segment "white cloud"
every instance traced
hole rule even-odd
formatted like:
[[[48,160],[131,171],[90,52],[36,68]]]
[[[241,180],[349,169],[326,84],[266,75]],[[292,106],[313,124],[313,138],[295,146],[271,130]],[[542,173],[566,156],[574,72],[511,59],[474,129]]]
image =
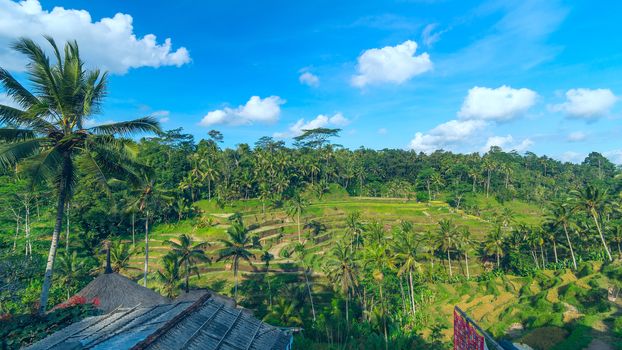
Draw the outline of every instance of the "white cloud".
[[[481,152],[488,152],[492,146],[496,146],[501,148],[505,150],[514,150],[518,152],[522,152],[528,149],[534,143],[529,138],[525,139],[518,143],[515,143],[512,135],[505,136],[492,136],[488,138],[486,143],[484,147],[482,147]]]
[[[511,119],[525,112],[534,105],[538,96],[536,92],[526,88],[516,89],[504,85],[498,88],[476,87],[471,88],[468,93],[458,114],[459,117],[465,119],[477,119],[503,121]]]
[[[577,89],[571,89],[566,92],[566,102],[548,106],[551,111],[566,113],[569,117],[583,118],[587,119],[600,117],[607,114],[616,102],[618,99],[610,89],[589,89],[579,88]]]
[[[170,121],[170,111],[166,110],[161,110],[153,112],[151,114],[152,117],[158,118],[159,122],[164,123]]]
[[[616,150],[612,150],[604,152],[603,155],[609,159],[612,162],[616,164],[622,164],[622,150],[620,149],[614,149]]]
[[[263,99],[258,96],[252,96],[245,105],[241,105],[235,108],[226,107],[221,109],[208,112],[198,124],[202,126],[210,126],[216,124],[223,124],[236,126],[241,125],[249,125],[256,122],[261,123],[272,123],[278,120],[280,113],[280,106],[286,102],[278,96],[270,96]]]
[[[584,132],[578,131],[574,131],[576,132],[572,132],[567,136],[567,140],[571,142],[578,142],[583,141],[587,138],[587,134]]]
[[[62,46],[66,40],[77,40],[82,54],[87,64],[120,74],[126,73],[129,69],[138,67],[181,66],[191,61],[188,50],[183,47],[173,50],[170,38],[165,39],[163,43],[158,43],[154,34],[147,34],[141,37],[134,33],[133,18],[129,14],[117,13],[112,18],[106,17],[95,22],[88,11],[55,7],[51,10],[44,10],[38,0],[27,0],[19,2],[8,0],[0,0],[0,61],[5,69],[18,71],[26,69],[23,56],[9,49],[9,44],[19,37],[29,37],[45,46],[42,34],[50,35]]]
[[[417,43],[408,39],[404,43],[394,46],[388,46],[381,48],[368,49],[359,56],[357,68],[358,74],[352,77],[351,84],[357,87],[363,87],[370,84],[387,83],[401,84],[415,76],[431,70],[433,65],[428,54],[426,53],[416,56]]]
[[[21,108],[17,102],[16,102],[9,96],[5,93],[0,93],[0,104],[3,105],[16,108],[21,109]]]
[[[339,112],[331,116],[321,114],[316,117],[308,122],[301,118],[295,123],[289,127],[287,131],[283,132],[276,132],[272,135],[276,138],[283,138],[294,137],[298,136],[302,134],[304,130],[308,130],[312,129],[328,127],[342,127],[347,126],[351,121],[345,117]]]
[[[561,161],[566,162],[576,163],[580,163],[586,156],[585,154],[572,151],[566,151],[559,157]]]
[[[487,122],[480,120],[451,120],[437,126],[426,133],[417,132],[414,139],[411,140],[409,148],[418,152],[431,153],[440,149],[447,149],[461,144],[468,141],[472,138],[479,132],[487,126]]]
[[[312,87],[316,87],[319,86],[320,82],[319,77],[309,72],[304,72],[299,76],[299,80],[301,84],[307,85]]]

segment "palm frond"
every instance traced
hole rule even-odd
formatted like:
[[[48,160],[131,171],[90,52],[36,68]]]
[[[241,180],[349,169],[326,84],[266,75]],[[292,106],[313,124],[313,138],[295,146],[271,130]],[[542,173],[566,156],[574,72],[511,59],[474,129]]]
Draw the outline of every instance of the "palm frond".
[[[49,181],[53,181],[56,179],[59,166],[61,162],[61,155],[57,148],[49,148],[21,162],[18,167],[18,172],[28,175],[29,180],[32,187],[46,180]]]
[[[130,121],[114,123],[96,126],[89,129],[88,130],[94,134],[103,135],[129,135],[142,132],[153,132],[157,133],[161,132],[159,123],[154,117],[144,117]]]
[[[111,195],[111,192],[108,183],[108,179],[104,173],[104,172],[96,160],[88,152],[84,152],[77,159],[77,163],[78,167],[90,177],[96,180],[97,183],[100,187],[106,194]]]
[[[26,141],[24,140],[32,139],[36,137],[35,133],[31,130],[26,129],[4,128],[0,128],[0,141],[11,142],[9,143],[15,142]]]
[[[0,145],[0,168],[9,168],[13,166],[22,160],[26,158],[31,156],[40,150],[41,145],[47,140],[40,138],[38,139],[33,139],[17,142]]]
[[[33,95],[21,84],[6,70],[0,67],[0,82],[4,88],[6,93],[17,103],[22,107],[27,108],[34,104],[38,103],[38,99]]]

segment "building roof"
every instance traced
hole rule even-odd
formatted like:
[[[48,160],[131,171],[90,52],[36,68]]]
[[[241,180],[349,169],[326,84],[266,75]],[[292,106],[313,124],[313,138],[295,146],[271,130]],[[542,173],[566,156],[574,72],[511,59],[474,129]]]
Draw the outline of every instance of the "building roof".
[[[129,308],[139,305],[143,307],[170,303],[170,300],[150,289],[142,286],[127,278],[117,273],[106,273],[97,277],[75,295],[83,297],[90,302],[92,299],[98,299],[99,303],[97,307],[107,313],[119,307]]]
[[[141,350],[154,349],[162,349],[173,350],[177,349],[244,350],[279,350],[290,349],[291,336],[277,328],[262,322],[240,309],[228,305],[207,293],[195,302],[189,301],[143,307],[121,308],[105,315],[86,318],[51,335],[27,348],[32,350],[125,349]]]

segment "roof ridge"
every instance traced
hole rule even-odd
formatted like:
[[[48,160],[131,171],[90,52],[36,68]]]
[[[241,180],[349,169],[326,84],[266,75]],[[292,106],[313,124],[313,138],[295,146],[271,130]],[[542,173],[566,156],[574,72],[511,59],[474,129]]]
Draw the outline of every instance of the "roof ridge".
[[[132,347],[130,350],[143,350],[156,341],[160,337],[166,333],[181,321],[188,315],[194,312],[204,305],[204,303],[212,297],[211,292],[208,292],[187,308],[178,314],[159,328],[153,333],[143,340]]]

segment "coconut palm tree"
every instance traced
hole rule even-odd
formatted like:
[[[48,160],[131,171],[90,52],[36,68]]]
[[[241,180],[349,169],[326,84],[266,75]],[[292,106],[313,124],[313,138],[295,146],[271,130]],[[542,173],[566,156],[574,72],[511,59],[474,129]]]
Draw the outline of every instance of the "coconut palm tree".
[[[455,225],[451,220],[447,219],[443,219],[439,221],[439,229],[437,239],[437,245],[439,249],[445,252],[448,259],[449,273],[450,277],[454,276],[453,275],[452,271],[451,256],[451,251],[456,247],[456,243],[457,237],[456,238],[457,229]]]
[[[466,271],[467,279],[470,279],[469,260],[469,250],[477,243],[473,239],[470,230],[465,225],[459,229],[457,240],[457,244],[458,250],[462,252],[464,256],[465,260]]]
[[[65,254],[60,256],[58,260],[59,282],[66,288],[67,298],[70,298],[72,292],[74,292],[76,283],[79,279],[85,275],[85,260],[78,257],[77,253],[75,250],[70,254]]]
[[[0,125],[5,125],[0,131],[0,139],[4,142],[0,147],[0,167],[4,169],[17,167],[18,171],[28,174],[33,184],[49,182],[57,193],[54,227],[42,287],[39,312],[43,314],[47,306],[59,238],[63,223],[64,211],[67,201],[71,198],[79,172],[95,179],[103,189],[108,190],[108,176],[124,177],[132,173],[133,155],[129,152],[131,141],[114,137],[125,136],[138,132],[159,132],[159,123],[150,117],[130,121],[87,127],[89,118],[100,111],[102,102],[106,94],[107,74],[96,70],[86,70],[76,42],[67,42],[63,55],[52,38],[46,37],[57,63],[51,63],[43,48],[30,39],[20,39],[10,47],[29,58],[27,73],[33,92],[29,91],[6,70],[0,67],[0,83],[10,98],[18,104],[17,108],[0,104]]]
[[[309,204],[308,201],[301,197],[297,192],[290,200],[287,205],[287,211],[288,215],[296,220],[298,228],[298,239],[299,243],[302,243],[301,236],[302,229],[301,228],[301,214],[305,211]]]
[[[270,307],[272,307],[272,297],[270,281],[269,276],[269,270],[270,262],[274,259],[274,255],[273,254],[269,252],[269,248],[267,246],[263,251],[261,256],[260,258],[263,263],[264,261],[265,271],[265,278],[268,284],[269,299]]]
[[[504,235],[500,225],[497,225],[489,234],[484,243],[484,251],[488,254],[494,254],[496,257],[497,268],[501,267],[500,266],[500,259],[504,254],[503,245],[504,247]]]
[[[183,234],[178,237],[176,241],[170,240],[166,240],[164,243],[170,246],[173,254],[179,261],[179,265],[184,268],[185,286],[185,292],[189,294],[189,277],[191,272],[195,272],[198,277],[198,268],[196,268],[196,263],[207,262],[211,262],[210,258],[205,253],[205,249],[211,245],[206,242],[198,242],[193,245],[193,238],[187,234]]]
[[[295,301],[283,297],[278,299],[277,303],[272,307],[271,306],[270,311],[265,317],[264,315],[263,321],[269,322],[283,326],[299,326],[303,325],[302,317],[299,312]]]
[[[568,231],[572,223],[571,219],[572,215],[572,208],[566,203],[561,202],[553,203],[549,210],[545,223],[547,223],[554,227],[563,229],[571,256],[572,258],[573,264],[575,271],[577,268],[577,264],[571,240]]]
[[[308,294],[311,305],[312,313],[314,323],[316,320],[316,315],[314,302],[310,285],[309,276],[313,272],[311,271],[318,256],[316,255],[309,255],[303,243],[298,242],[294,244],[293,251],[298,261],[299,265],[303,267],[303,272],[307,289]]]
[[[612,228],[611,231],[611,240],[617,245],[617,249],[619,254],[619,258],[622,259],[622,248],[621,250],[622,242],[622,225],[618,224]]]
[[[599,234],[602,245],[608,257],[609,261],[613,260],[601,226],[602,219],[601,217],[608,202],[608,198],[605,192],[598,188],[588,183],[579,190],[572,191],[571,194],[574,200],[574,209],[583,211],[592,218]]]
[[[414,316],[416,310],[415,306],[413,272],[421,273],[422,267],[418,261],[417,250],[419,242],[414,235],[410,232],[413,226],[409,223],[407,224],[402,224],[400,229],[397,234],[394,244],[393,249],[396,254],[396,258],[401,264],[397,274],[400,276],[407,274],[408,278],[411,311]]]
[[[225,246],[218,251],[218,257],[217,261],[231,261],[235,280],[234,293],[234,297],[237,301],[238,281],[238,272],[240,260],[244,260],[251,264],[251,258],[254,258],[254,254],[249,250],[258,247],[255,241],[249,234],[249,228],[241,221],[234,222],[227,230],[228,239],[222,239],[218,240]]]
[[[177,257],[170,253],[162,256],[162,268],[156,272],[156,278],[161,285],[161,290],[164,295],[169,298],[174,298],[179,285],[179,280],[181,279],[179,261]]]
[[[135,246],[119,241],[114,241],[110,246],[110,257],[112,270],[115,272],[120,272],[121,270],[125,270],[132,269],[139,270],[139,269],[130,265],[130,259],[136,254],[136,250]]]
[[[368,245],[363,253],[363,261],[364,267],[371,269],[373,278],[376,282],[379,290],[382,317],[385,342],[385,349],[388,349],[388,335],[386,315],[386,305],[383,291],[384,279],[384,274],[386,270],[393,269],[395,266],[394,260],[389,256],[387,246],[382,243],[373,243]]]
[[[355,211],[350,213],[346,216],[346,234],[350,239],[350,248],[352,252],[353,246],[356,245],[357,247],[362,243],[361,240],[362,234],[364,230],[364,226],[361,221],[361,215],[359,211]]]
[[[346,322],[349,326],[349,304],[350,296],[353,295],[358,285],[357,272],[357,267],[347,245],[342,242],[337,242],[331,251],[329,256],[325,264],[325,268],[330,279],[338,286],[340,291],[346,298],[345,312]]]

